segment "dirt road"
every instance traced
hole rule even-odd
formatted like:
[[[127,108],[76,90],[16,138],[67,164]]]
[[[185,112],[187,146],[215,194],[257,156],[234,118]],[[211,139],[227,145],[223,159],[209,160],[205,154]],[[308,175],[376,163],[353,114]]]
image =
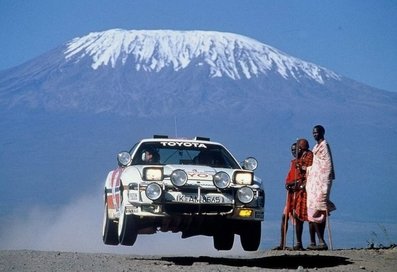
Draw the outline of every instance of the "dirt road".
[[[275,271],[279,270],[286,271],[391,271],[396,271],[397,265],[397,247],[388,249],[375,249],[339,250],[319,252],[313,251],[304,251],[300,252],[290,251],[268,251],[251,253],[244,256],[222,257],[196,256],[189,257],[167,256],[137,256],[90,253],[56,252],[28,251],[0,251],[0,271],[40,271],[45,272],[62,271],[139,271],[143,272],[156,271],[187,271],[191,272],[206,271]]]

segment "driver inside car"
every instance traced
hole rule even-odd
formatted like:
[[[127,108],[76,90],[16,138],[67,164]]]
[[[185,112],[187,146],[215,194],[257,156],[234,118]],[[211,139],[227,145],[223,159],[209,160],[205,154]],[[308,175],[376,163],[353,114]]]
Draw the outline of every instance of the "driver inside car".
[[[142,154],[142,160],[144,164],[158,164],[160,161],[160,157],[158,152],[153,149],[149,148],[147,149],[145,149]]]

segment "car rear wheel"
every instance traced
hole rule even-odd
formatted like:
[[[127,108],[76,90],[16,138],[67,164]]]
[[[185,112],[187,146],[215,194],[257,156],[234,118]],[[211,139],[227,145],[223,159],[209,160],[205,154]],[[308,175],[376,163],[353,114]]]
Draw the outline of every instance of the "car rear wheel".
[[[111,245],[118,245],[119,243],[117,233],[118,228],[118,224],[116,223],[111,219],[109,219],[108,212],[108,207],[106,202],[105,206],[104,211],[103,227],[102,236],[104,244]]]
[[[137,230],[137,220],[135,216],[133,215],[127,215],[123,212],[120,217],[118,229],[118,239],[121,245],[132,246],[135,242],[137,238],[138,231]]]
[[[261,222],[257,221],[253,221],[255,222],[248,222],[244,225],[242,230],[240,234],[240,238],[241,244],[244,250],[247,251],[255,251],[259,248],[261,237]]]

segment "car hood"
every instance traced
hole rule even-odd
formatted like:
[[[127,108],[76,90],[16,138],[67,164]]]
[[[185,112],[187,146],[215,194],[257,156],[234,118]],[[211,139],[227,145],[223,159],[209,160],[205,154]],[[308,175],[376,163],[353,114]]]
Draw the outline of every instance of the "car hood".
[[[207,176],[209,180],[212,180],[212,176],[216,174],[217,172],[222,171],[223,171],[231,175],[237,169],[221,168],[216,168],[208,166],[196,165],[187,165],[173,164],[169,164],[167,165],[162,165],[163,169],[163,172],[164,176],[169,176],[175,170],[179,169],[184,170],[187,174],[191,173],[202,174],[201,176],[202,178],[206,176]],[[137,165],[133,166],[136,167],[141,174],[142,174],[144,168],[151,167],[158,167],[158,165]]]

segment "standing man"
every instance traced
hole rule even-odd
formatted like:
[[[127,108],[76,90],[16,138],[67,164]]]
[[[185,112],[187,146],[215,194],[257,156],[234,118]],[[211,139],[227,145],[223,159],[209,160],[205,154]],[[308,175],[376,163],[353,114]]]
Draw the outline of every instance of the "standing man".
[[[285,249],[285,244],[286,234],[288,227],[288,219],[290,218],[296,226],[296,233],[297,241],[293,248],[295,250],[303,250],[302,242],[303,222],[307,220],[307,210],[305,186],[306,180],[306,169],[312,164],[313,156],[312,152],[309,149],[309,145],[307,139],[299,139],[297,143],[293,143],[291,147],[291,152],[294,159],[291,160],[290,169],[285,180],[287,192],[286,204],[283,212],[281,224],[281,235],[280,246],[276,247],[275,250]]]
[[[335,177],[333,162],[330,148],[324,137],[325,133],[324,127],[320,125],[316,125],[313,129],[313,135],[314,139],[317,143],[312,150],[314,156],[312,166],[308,168],[307,175],[306,192],[307,190],[307,206],[311,244],[307,249],[318,250],[327,250],[328,247],[324,239],[324,235],[326,224],[326,220],[330,212],[336,209],[334,204],[330,200],[330,194],[332,183]],[[316,243],[315,234],[317,234],[318,242],[318,246]]]

